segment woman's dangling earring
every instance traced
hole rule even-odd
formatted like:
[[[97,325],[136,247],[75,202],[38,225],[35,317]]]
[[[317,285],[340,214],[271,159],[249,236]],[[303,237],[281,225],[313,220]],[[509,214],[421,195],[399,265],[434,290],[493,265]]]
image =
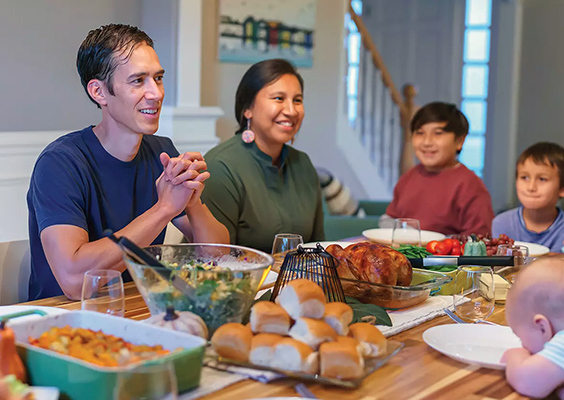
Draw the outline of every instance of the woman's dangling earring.
[[[250,118],[248,118],[247,121],[247,125],[246,130],[242,132],[242,139],[244,142],[249,144],[250,143],[254,142],[255,138],[255,134],[250,128]]]

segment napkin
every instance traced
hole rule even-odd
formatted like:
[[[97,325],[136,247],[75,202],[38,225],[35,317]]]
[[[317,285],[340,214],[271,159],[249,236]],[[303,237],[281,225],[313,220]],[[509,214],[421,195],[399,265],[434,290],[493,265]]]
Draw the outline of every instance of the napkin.
[[[419,305],[402,310],[388,312],[393,324],[391,327],[380,325],[376,325],[386,337],[392,336],[440,316],[445,315],[444,309],[448,308],[454,312],[453,300],[453,296],[430,296],[425,302]],[[457,302],[467,300],[462,298],[461,296],[457,296]]]
[[[218,391],[237,382],[247,379],[246,376],[216,370],[212,368],[204,367],[202,373],[199,387],[191,391],[179,396],[179,400],[190,400],[199,398],[211,393]]]

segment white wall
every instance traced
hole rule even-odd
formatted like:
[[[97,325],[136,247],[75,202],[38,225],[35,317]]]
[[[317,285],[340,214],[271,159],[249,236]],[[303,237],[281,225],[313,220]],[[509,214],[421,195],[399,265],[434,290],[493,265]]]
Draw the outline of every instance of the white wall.
[[[307,152],[315,166],[326,168],[347,184],[356,198],[363,198],[366,194],[351,167],[337,146],[337,115],[345,111],[338,108],[339,88],[339,80],[344,79],[340,72],[343,47],[342,36],[344,24],[344,11],[347,0],[318,0],[317,9],[312,68],[303,68],[299,70],[305,81],[304,103],[306,115],[301,129],[296,139],[295,146],[299,149]],[[238,83],[250,65],[243,64],[221,63],[217,60],[217,38],[218,4],[217,0],[209,0],[204,3],[203,15],[204,21],[203,29],[202,86],[202,105],[219,105],[226,114],[218,120],[217,132],[219,137],[224,140],[232,136],[237,126],[234,114],[234,100]]]
[[[520,92],[517,143],[517,154],[521,152],[530,145],[539,141],[551,141],[564,144],[564,23],[564,0],[523,0],[522,48],[521,57]]]

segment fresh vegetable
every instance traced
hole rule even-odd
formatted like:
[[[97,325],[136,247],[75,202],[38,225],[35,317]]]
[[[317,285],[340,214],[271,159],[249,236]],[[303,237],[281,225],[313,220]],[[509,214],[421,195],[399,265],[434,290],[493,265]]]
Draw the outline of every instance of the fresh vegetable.
[[[0,381],[4,383],[8,388],[9,392],[13,395],[18,396],[17,398],[23,400],[34,400],[35,396],[31,392],[30,386],[26,384],[17,379],[15,375],[8,375],[1,378]]]
[[[487,251],[485,243],[477,238],[475,235],[472,235],[470,239],[466,242],[464,249],[464,254],[468,256],[488,256]]]
[[[435,252],[436,246],[439,242],[435,240],[433,240],[428,243],[426,247],[426,250],[432,254],[436,254]]]
[[[452,238],[448,238],[441,241],[432,241],[428,243],[426,247],[427,251],[434,255],[452,255],[459,256],[464,254],[464,251],[462,247],[461,243],[458,239]]]
[[[5,325],[6,321],[4,320],[0,320],[0,375],[14,375],[19,380],[26,383],[26,371],[22,361],[16,349],[15,340],[15,335],[13,330]]]
[[[437,265],[435,266],[424,266],[423,269],[432,271],[437,272],[446,273],[451,272],[459,268],[455,265]]]
[[[193,261],[182,265],[174,264],[166,265],[196,290],[193,296],[189,297],[177,290],[170,283],[161,287],[155,286],[148,292],[148,296],[152,303],[166,306],[172,305],[176,311],[189,311],[201,317],[211,334],[220,326],[228,322],[240,322],[241,312],[249,308],[255,294],[251,289],[257,285],[250,276],[241,271],[233,271],[226,267],[220,267],[213,263],[200,263]],[[167,309],[159,310],[161,313]]]
[[[476,236],[478,240],[482,240],[486,246],[486,255],[491,256],[496,255],[498,246],[504,244],[513,245],[515,241],[507,236],[506,234],[502,234],[497,238],[492,238],[487,235],[479,234],[474,236]],[[460,240],[464,245],[469,239],[473,235],[456,235],[455,238]]]
[[[399,248],[394,248],[394,249],[403,254],[408,258],[424,258],[430,255],[432,255],[432,253],[422,247],[413,245],[402,244]]]
[[[187,333],[201,337],[207,340],[208,338],[208,332],[207,327],[201,317],[189,311],[176,311],[171,304],[167,308],[165,313],[153,316],[146,320],[147,323],[173,330]]]

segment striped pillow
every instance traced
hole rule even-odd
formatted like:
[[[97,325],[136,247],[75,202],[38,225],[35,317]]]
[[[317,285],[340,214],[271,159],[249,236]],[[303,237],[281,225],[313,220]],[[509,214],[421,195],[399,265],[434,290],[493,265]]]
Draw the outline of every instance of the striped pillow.
[[[360,211],[358,203],[351,195],[350,190],[328,171],[323,169],[319,169],[317,170],[324,198],[330,214],[335,215],[345,215],[356,216]]]

